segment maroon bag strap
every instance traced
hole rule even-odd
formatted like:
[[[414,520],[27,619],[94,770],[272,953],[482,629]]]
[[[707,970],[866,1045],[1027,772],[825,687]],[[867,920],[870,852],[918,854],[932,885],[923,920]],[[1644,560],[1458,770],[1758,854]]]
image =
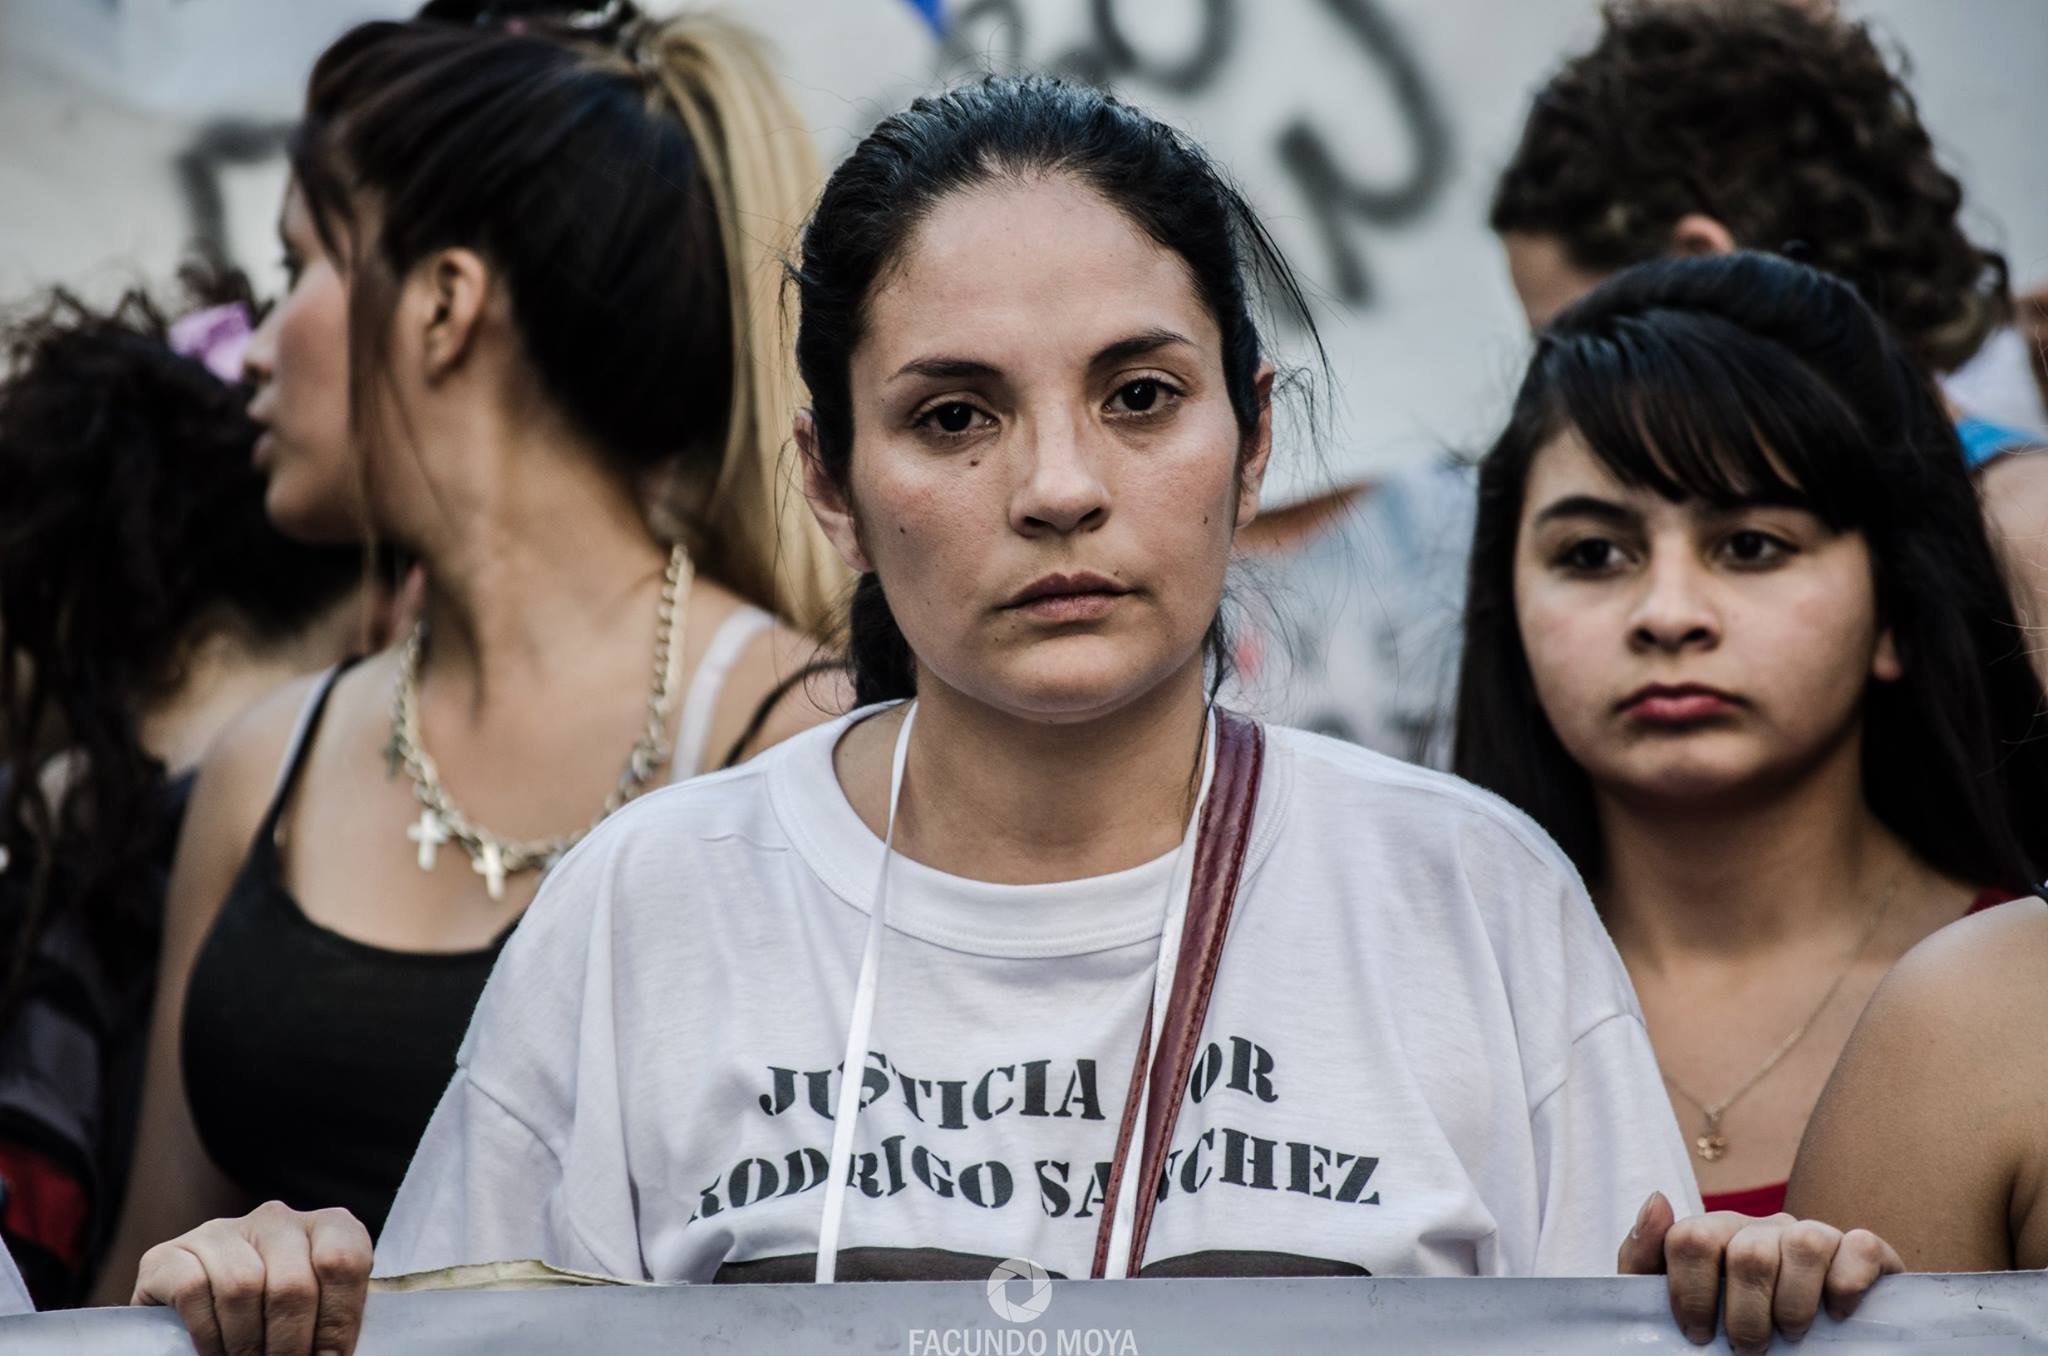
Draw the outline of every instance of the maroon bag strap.
[[[1167,1004],[1158,1052],[1149,1069],[1148,1124],[1140,1155],[1140,1182],[1128,1273],[1138,1274],[1159,1193],[1156,1189],[1200,1042],[1252,828],[1263,762],[1263,729],[1255,722],[1217,707],[1214,777],[1197,831],[1191,882],[1177,966]],[[1147,1011],[1106,1191],[1091,1275],[1105,1276],[1116,1206],[1131,1150],[1155,1013]]]

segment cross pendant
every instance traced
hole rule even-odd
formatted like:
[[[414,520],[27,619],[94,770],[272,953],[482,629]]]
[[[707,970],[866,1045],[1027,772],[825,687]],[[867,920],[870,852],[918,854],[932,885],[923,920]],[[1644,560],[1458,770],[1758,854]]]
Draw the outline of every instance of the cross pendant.
[[[506,870],[501,851],[495,842],[485,842],[477,858],[472,863],[472,870],[485,878],[488,895],[494,901],[503,900]]]
[[[437,814],[431,808],[423,809],[417,823],[407,828],[406,837],[418,845],[418,866],[421,871],[431,871],[436,863],[438,847],[450,840],[449,832]]]

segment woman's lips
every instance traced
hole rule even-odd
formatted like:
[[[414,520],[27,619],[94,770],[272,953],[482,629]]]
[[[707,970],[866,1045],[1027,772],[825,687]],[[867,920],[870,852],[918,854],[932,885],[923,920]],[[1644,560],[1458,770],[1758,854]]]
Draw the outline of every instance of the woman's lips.
[[[251,455],[251,465],[259,471],[267,470],[273,455],[275,442],[273,434],[266,430],[259,435],[254,444]]]
[[[1668,687],[1653,686],[1641,690],[1623,703],[1622,713],[1638,722],[1655,725],[1679,726],[1695,724],[1731,714],[1739,704],[1736,699],[1717,690],[1694,686]]]
[[[1007,609],[1044,622],[1073,622],[1097,620],[1108,615],[1126,595],[1112,592],[1089,591],[1043,595]]]
[[[1051,623],[1079,622],[1097,620],[1109,614],[1129,590],[1114,578],[1091,571],[1046,574],[1020,590],[1005,606],[1004,610],[1023,614],[1036,620]]]

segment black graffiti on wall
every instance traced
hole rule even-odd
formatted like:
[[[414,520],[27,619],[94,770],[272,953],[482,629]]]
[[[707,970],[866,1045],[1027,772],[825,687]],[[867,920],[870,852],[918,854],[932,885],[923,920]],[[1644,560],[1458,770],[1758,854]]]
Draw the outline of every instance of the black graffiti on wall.
[[[1344,168],[1333,147],[1341,136],[1297,113],[1272,136],[1270,152],[1300,193],[1322,253],[1321,267],[1306,270],[1347,306],[1369,306],[1373,291],[1360,227],[1387,229],[1415,220],[1440,196],[1451,171],[1453,144],[1449,123],[1413,46],[1376,0],[1310,0],[1335,21],[1359,59],[1365,78],[1383,81],[1408,144],[1406,171],[1385,180],[1365,179]],[[942,57],[947,66],[983,65],[1000,70],[1040,69],[1101,85],[1146,88],[1181,97],[1200,97],[1224,75],[1238,49],[1245,7],[1237,0],[1182,0],[1197,5],[1197,37],[1189,52],[1164,59],[1139,52],[1127,34],[1119,0],[1090,0],[1088,37],[1071,49],[1033,59],[1026,6],[1019,0],[971,0],[950,23]],[[1155,17],[1160,0],[1143,0],[1141,8]]]
[[[1365,239],[1372,229],[1395,229],[1419,216],[1439,198],[1450,172],[1454,145],[1448,121],[1414,48],[1377,0],[1308,0],[1334,20],[1360,62],[1360,79],[1381,81],[1390,96],[1407,149],[1405,171],[1379,181],[1345,169],[1334,148],[1344,135],[1295,113],[1274,132],[1267,149],[1298,190],[1320,252],[1304,271],[1344,305],[1364,309],[1374,298]],[[1167,57],[1148,54],[1134,45],[1127,25],[1140,11],[1156,19],[1161,0],[1125,5],[1116,0],[1090,0],[1085,40],[1065,50],[1034,60],[1024,0],[971,0],[951,19],[940,56],[944,66],[985,65],[999,70],[1042,69],[1085,81],[1192,98],[1212,90],[1236,56],[1253,7],[1238,0],[1179,0],[1197,7],[1197,38],[1188,52]],[[284,146],[288,125],[227,119],[204,126],[177,160],[175,171],[184,198],[194,247],[210,263],[232,263],[222,183],[227,170],[271,161]]]
[[[224,175],[234,168],[266,164],[283,152],[290,130],[290,124],[229,118],[206,123],[175,160],[173,169],[187,213],[191,248],[199,260],[214,268],[224,268],[239,262],[233,257],[223,183]]]

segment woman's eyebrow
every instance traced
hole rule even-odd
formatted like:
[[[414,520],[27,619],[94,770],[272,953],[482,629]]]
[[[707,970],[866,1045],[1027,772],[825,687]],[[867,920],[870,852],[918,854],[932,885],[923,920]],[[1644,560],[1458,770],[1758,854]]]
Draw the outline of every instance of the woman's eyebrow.
[[[913,359],[902,366],[888,379],[893,382],[908,376],[915,376],[946,380],[982,380],[998,378],[1001,372],[993,365],[979,360],[939,356]]]
[[[1180,333],[1162,328],[1146,330],[1109,344],[1095,354],[1089,363],[1090,369],[1099,369],[1151,354],[1168,347],[1179,346],[1193,347],[1193,341]]]
[[[1538,526],[1551,521],[1568,518],[1589,518],[1620,528],[1634,528],[1641,524],[1641,514],[1618,503],[1589,495],[1577,494],[1564,496],[1548,504],[1533,517],[1532,526]]]
[[[943,380],[985,380],[1001,378],[1000,369],[982,360],[947,356],[929,356],[914,359],[904,364],[888,380],[893,381],[912,376]],[[1178,332],[1155,327],[1105,345],[1089,361],[1090,369],[1100,369],[1175,346],[1193,347],[1193,341]]]

